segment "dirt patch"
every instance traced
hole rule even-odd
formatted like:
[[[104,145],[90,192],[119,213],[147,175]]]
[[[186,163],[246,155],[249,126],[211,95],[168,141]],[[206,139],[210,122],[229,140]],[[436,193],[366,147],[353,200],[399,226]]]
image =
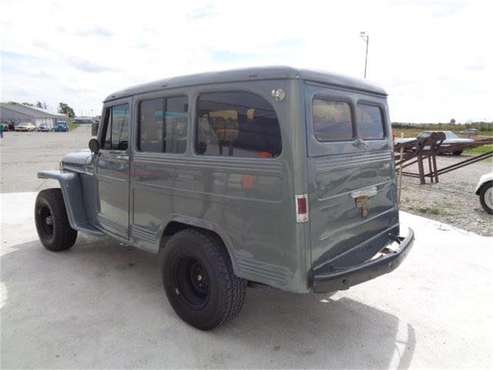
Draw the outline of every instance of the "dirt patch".
[[[481,175],[493,171],[493,160],[485,160],[440,176],[438,184],[419,185],[419,179],[403,177],[401,201],[401,209],[417,215],[423,216],[456,226],[465,230],[472,231],[485,236],[493,236],[493,216],[486,213],[480,205],[479,198],[474,192]],[[439,169],[465,159],[465,157],[450,157],[442,156],[437,158],[437,162]]]

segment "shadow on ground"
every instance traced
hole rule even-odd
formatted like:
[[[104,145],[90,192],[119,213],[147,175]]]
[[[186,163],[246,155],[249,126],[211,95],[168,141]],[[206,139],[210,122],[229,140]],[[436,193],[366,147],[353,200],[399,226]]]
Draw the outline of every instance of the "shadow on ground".
[[[69,251],[60,253],[47,252],[36,240],[16,246],[1,258],[1,276],[4,299],[1,311],[1,368],[132,368],[141,367],[287,368],[409,368],[415,347],[415,334],[412,326],[399,322],[397,317],[346,297],[336,300],[318,295],[295,295],[272,289],[249,289],[245,306],[239,318],[213,332],[200,332],[181,322],[171,309],[162,290],[156,255],[121,245],[110,240],[98,241],[79,236],[78,245]]]

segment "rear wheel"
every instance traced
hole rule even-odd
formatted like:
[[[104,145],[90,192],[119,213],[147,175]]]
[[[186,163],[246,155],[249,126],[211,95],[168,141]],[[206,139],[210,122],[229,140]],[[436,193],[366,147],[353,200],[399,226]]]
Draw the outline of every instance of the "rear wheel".
[[[77,231],[72,228],[69,223],[61,190],[62,189],[54,188],[44,190],[39,193],[36,199],[35,206],[35,223],[39,238],[44,247],[51,251],[61,251],[71,248],[75,243],[77,236]]]
[[[480,202],[483,208],[487,213],[492,214],[493,214],[493,182],[489,182],[482,185],[479,192],[480,200]]]
[[[210,330],[215,328],[238,315],[243,305],[246,291],[246,281],[234,275],[230,258],[221,240],[213,235],[196,229],[185,229],[172,236],[160,252],[160,261],[163,284],[168,298],[173,308],[180,318],[189,324],[201,330]]]
[[[461,155],[463,151],[461,150],[456,150],[458,151],[454,151],[453,154],[455,156],[460,156]]]

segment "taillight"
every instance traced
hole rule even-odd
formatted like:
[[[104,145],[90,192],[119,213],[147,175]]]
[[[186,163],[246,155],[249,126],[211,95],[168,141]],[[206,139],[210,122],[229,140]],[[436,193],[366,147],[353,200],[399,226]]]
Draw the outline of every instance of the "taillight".
[[[301,223],[308,222],[309,218],[308,199],[307,193],[302,195],[297,195],[295,196],[296,202],[296,217],[297,223]]]

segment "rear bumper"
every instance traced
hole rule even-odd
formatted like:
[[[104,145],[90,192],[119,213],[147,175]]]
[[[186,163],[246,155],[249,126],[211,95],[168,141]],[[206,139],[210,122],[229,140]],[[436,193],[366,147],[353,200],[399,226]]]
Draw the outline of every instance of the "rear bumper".
[[[386,245],[381,249],[371,258],[357,265],[349,266],[338,268],[336,263],[325,267],[319,271],[313,272],[311,279],[311,284],[313,292],[318,293],[323,293],[347,289],[352,286],[356,285],[392,271],[398,267],[406,257],[412,246],[414,241],[414,232],[410,228],[407,237],[398,237],[392,240],[398,244],[397,248],[389,249],[390,245]]]

